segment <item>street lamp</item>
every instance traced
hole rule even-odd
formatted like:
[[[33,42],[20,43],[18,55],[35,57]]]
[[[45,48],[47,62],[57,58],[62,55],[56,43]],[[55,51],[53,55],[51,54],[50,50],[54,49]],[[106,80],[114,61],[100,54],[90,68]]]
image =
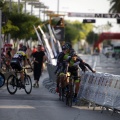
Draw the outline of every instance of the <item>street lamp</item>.
[[[45,6],[43,3],[41,6],[37,5],[35,5],[35,8],[39,8],[39,12],[40,10],[40,8],[43,8],[44,10],[42,13],[44,13],[44,20],[45,22],[45,9],[48,9],[48,6]],[[41,13],[39,13],[39,14],[40,14]]]
[[[57,5],[57,14],[59,14],[59,0],[58,0]]]
[[[21,1],[25,1],[25,14],[26,12],[26,3],[28,2],[30,2],[34,3],[35,2],[39,2],[39,0],[33,0],[35,1],[31,0],[23,0]],[[33,8],[33,4],[31,4],[31,16],[32,14]]]
[[[49,8],[42,3],[38,3],[40,4],[37,4],[33,7],[38,8],[39,8],[39,17],[40,19],[40,14],[41,8],[45,8],[43,9],[47,8]]]

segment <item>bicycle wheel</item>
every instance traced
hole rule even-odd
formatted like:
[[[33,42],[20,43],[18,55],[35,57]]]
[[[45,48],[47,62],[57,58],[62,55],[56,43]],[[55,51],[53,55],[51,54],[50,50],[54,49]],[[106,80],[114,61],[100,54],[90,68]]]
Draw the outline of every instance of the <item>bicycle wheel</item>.
[[[62,94],[62,89],[63,88],[59,87],[59,99],[61,102]]]
[[[5,83],[5,78],[3,74],[1,72],[0,75],[0,87],[2,87]]]
[[[72,107],[73,95],[72,96],[69,92],[66,96],[66,105],[70,106],[71,107]]]
[[[10,75],[7,80],[7,89],[10,94],[15,94],[17,90],[17,80],[15,76],[14,75]]]
[[[73,85],[70,85],[69,87],[69,91],[67,92],[66,99],[66,105],[70,106],[71,107],[72,107],[73,97]]]
[[[70,94],[68,98],[68,106],[72,107],[73,98],[74,97]]]
[[[65,92],[65,88],[62,88],[62,100],[64,103]]]
[[[69,96],[68,98],[69,94],[70,93],[66,92],[66,105],[69,105],[68,100],[69,100]]]
[[[25,84],[25,92],[28,94],[30,94],[32,90],[32,83],[31,79],[29,75],[26,75],[24,80]]]

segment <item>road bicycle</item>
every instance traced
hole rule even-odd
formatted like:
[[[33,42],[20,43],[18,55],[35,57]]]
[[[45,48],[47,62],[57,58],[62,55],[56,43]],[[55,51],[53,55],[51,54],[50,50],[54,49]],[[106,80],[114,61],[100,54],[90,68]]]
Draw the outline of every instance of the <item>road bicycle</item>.
[[[32,90],[32,84],[31,77],[26,73],[26,69],[33,69],[31,68],[23,67],[24,75],[24,86],[25,84],[24,88],[21,80],[18,75],[18,73],[22,73],[20,72],[16,70],[15,70],[14,74],[12,74],[8,77],[7,82],[7,89],[10,94],[15,94],[18,88],[20,89],[24,89],[27,94],[30,94]]]
[[[61,75],[58,77],[59,81],[59,100],[64,101],[65,99],[65,93],[67,82],[68,77],[67,77],[69,73],[68,72],[65,76],[65,74]]]
[[[75,76],[69,75],[71,76],[66,76],[69,77],[69,82],[67,86],[66,95],[66,105],[70,106],[71,107],[72,107],[74,95],[74,78],[78,78],[77,79],[81,77],[79,76],[80,77],[76,76]]]
[[[4,74],[0,72],[0,89],[5,83],[5,78]]]

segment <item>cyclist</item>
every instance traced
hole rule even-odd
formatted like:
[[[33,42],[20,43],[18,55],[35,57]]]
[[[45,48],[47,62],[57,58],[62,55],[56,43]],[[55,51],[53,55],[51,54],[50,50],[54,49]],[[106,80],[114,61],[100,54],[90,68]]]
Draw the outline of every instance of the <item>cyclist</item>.
[[[74,50],[72,50],[71,53],[71,58],[69,62],[68,72],[70,72],[70,73],[74,78],[75,88],[75,92],[73,102],[75,102],[77,97],[77,94],[79,90],[80,78],[79,71],[79,67],[83,70],[81,71],[85,71],[84,72],[89,69],[90,70],[94,73],[96,72],[91,68],[89,64],[86,63],[79,57],[78,56]]]
[[[57,58],[57,68],[55,72],[56,75],[57,73],[57,85],[56,92],[59,92],[59,83],[60,77],[63,77],[65,80],[67,72],[69,70],[67,70],[69,58],[70,58],[69,53],[70,55],[70,50],[72,47],[70,43],[65,43],[62,47],[62,52],[60,52]]]
[[[32,68],[31,62],[30,61],[27,55],[26,54],[27,47],[26,46],[22,46],[21,49],[20,48],[18,52],[16,52],[16,53],[13,57],[11,61],[11,65],[12,69],[14,69],[20,71],[20,77],[22,84],[23,89],[25,87],[24,82],[24,75],[22,66],[24,66],[25,67],[27,63],[28,61],[28,63],[31,67]]]

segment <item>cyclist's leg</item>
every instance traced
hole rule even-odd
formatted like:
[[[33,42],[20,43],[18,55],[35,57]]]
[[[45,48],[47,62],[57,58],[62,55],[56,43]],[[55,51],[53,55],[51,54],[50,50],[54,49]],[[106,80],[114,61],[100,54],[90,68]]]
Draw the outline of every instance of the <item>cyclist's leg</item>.
[[[24,73],[21,65],[18,59],[13,58],[10,63],[10,64],[13,70],[14,69],[18,71],[20,71],[20,74],[21,84],[22,82],[21,87],[25,88],[23,87],[25,87],[24,82]]]
[[[77,96],[79,89],[80,79],[79,77],[78,79],[79,75],[77,70],[74,74],[75,77],[74,80],[75,89],[74,94],[74,100],[72,101],[76,101]]]

